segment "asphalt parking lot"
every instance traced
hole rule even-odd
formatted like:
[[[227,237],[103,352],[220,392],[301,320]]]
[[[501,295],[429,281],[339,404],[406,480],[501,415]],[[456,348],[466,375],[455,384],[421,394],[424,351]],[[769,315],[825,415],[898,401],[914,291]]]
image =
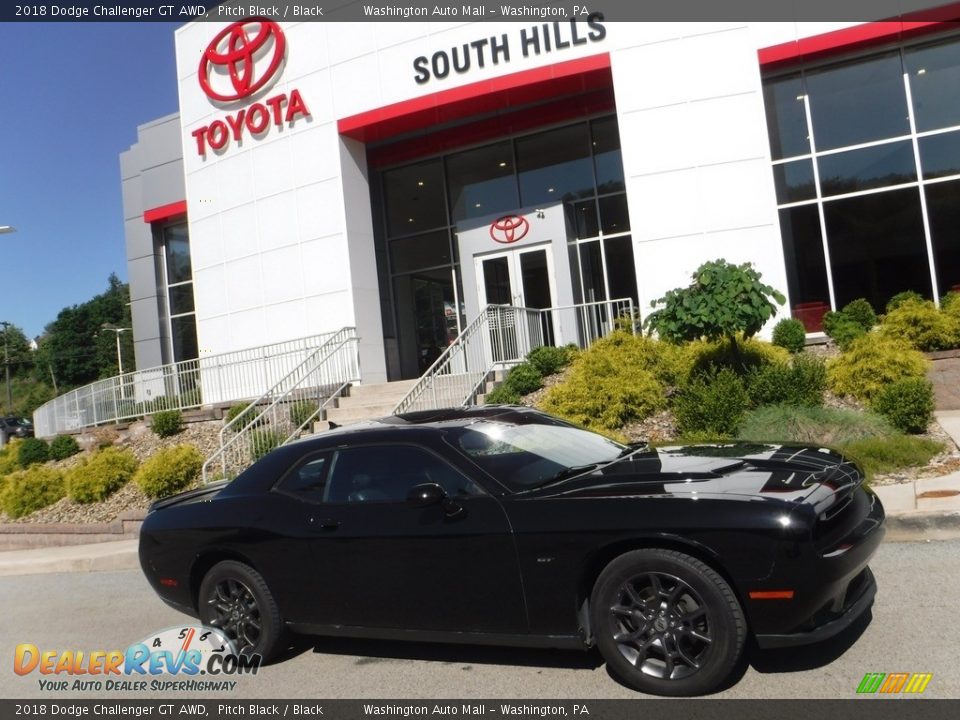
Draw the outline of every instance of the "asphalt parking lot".
[[[960,698],[960,674],[955,657],[960,644],[960,623],[956,622],[956,599],[960,594],[960,540],[922,543],[884,543],[872,564],[880,589],[870,620],[828,643],[795,650],[750,651],[745,665],[732,684],[716,696],[730,698],[850,698],[866,672],[933,672],[924,697]],[[636,698],[641,696],[617,683],[607,673],[597,653],[333,639],[307,639],[291,649],[282,661],[262,669],[257,676],[238,677],[234,690],[223,697],[270,698],[561,698],[572,699]],[[4,668],[0,673],[0,698],[104,697],[104,692],[53,693],[39,689],[39,673],[18,677],[10,665],[17,643],[32,643],[43,649],[120,650],[165,628],[189,623],[186,617],[165,606],[154,594],[138,571],[9,576],[0,580]],[[135,697],[121,690],[112,697]],[[136,697],[162,696],[148,691]]]

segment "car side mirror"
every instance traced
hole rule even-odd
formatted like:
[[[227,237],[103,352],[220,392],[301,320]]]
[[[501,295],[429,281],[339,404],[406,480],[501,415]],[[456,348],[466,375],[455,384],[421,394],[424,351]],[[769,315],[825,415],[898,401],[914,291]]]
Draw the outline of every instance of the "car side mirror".
[[[407,504],[414,508],[421,508],[442,503],[447,499],[447,495],[443,488],[437,483],[421,483],[411,488],[407,496]]]

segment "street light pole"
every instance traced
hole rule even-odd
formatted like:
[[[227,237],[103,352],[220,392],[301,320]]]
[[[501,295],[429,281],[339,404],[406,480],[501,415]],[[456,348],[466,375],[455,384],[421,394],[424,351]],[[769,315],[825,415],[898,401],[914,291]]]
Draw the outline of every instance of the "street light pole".
[[[12,391],[10,381],[10,376],[7,335],[10,323],[3,321],[0,323],[3,327],[5,379],[7,400],[7,413],[12,415]]]
[[[123,374],[122,360],[120,336],[124,331],[130,330],[130,328],[119,328],[104,324],[101,328],[112,331],[116,334],[116,348],[118,364],[118,374],[121,375]]]

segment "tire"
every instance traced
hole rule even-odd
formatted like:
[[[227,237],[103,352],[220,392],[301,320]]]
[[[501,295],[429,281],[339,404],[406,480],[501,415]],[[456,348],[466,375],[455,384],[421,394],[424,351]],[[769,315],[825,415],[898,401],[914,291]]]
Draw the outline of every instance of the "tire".
[[[200,587],[198,599],[200,620],[204,625],[220,629],[233,641],[239,654],[246,655],[260,655],[264,662],[271,661],[283,647],[284,625],[279,608],[262,576],[255,570],[244,563],[230,560],[220,562],[211,568],[204,577]]]
[[[741,657],[746,637],[746,625],[740,604],[729,585],[716,571],[697,559],[676,551],[660,549],[644,549],[627,553],[610,562],[597,580],[591,598],[592,619],[597,645],[612,674],[632,688],[650,694],[673,696],[692,696],[714,692],[730,675]]]

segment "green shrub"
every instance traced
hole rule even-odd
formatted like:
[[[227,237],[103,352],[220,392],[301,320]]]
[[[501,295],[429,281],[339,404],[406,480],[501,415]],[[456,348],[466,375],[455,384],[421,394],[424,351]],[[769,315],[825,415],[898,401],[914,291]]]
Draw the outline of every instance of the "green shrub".
[[[923,302],[923,296],[916,292],[911,290],[896,293],[886,304],[886,312],[890,312],[896,309],[906,302],[910,301]]]
[[[831,390],[838,395],[850,396],[869,403],[883,387],[899,380],[910,378],[924,378],[929,364],[925,357],[905,342],[884,337],[878,334],[872,334],[853,341],[845,352],[828,363],[827,369],[828,383]]]
[[[624,331],[615,331],[575,357],[563,382],[551,387],[538,407],[584,427],[607,432],[616,430],[628,422],[642,419],[666,406],[666,386],[686,375],[686,356],[681,347],[648,338],[638,337]]]
[[[526,362],[522,362],[511,369],[505,379],[504,384],[513,391],[522,396],[540,389],[543,385],[542,376],[540,372],[532,363]]]
[[[203,463],[203,458],[199,450],[192,445],[180,445],[160,450],[142,464],[133,477],[135,483],[148,497],[156,499],[177,493],[186,487],[199,476]]]
[[[80,503],[88,503],[101,501],[113,493],[129,481],[137,469],[138,462],[132,453],[128,450],[108,446],[99,450],[88,459],[70,470],[66,477],[67,494],[73,500]]]
[[[789,363],[790,353],[783,348],[761,340],[752,338],[747,340],[741,340],[736,346],[742,362],[737,362],[733,347],[725,341],[694,341],[685,346],[685,352],[687,356],[685,367],[688,377],[701,374],[714,372],[723,368],[729,368],[739,373],[748,373],[758,367],[773,363]]]
[[[520,401],[520,395],[502,383],[485,397],[485,404],[518,404]]]
[[[822,360],[812,355],[800,354],[795,356],[790,364],[780,363],[771,363],[755,369],[746,377],[749,395],[753,406],[785,404],[796,406],[820,406],[823,402],[823,395],[826,388],[826,367]]]
[[[159,437],[163,438],[172,436],[180,432],[183,427],[183,419],[181,410],[164,410],[156,413],[151,416],[151,424],[153,432]]]
[[[718,371],[696,375],[680,389],[673,401],[673,409],[678,428],[684,434],[705,433],[723,437],[734,435],[741,422],[749,404],[749,397],[742,378],[730,368],[722,368]]]
[[[541,375],[545,377],[554,374],[558,372],[569,364],[575,351],[570,346],[562,347],[542,346],[531,351],[527,356],[527,360],[540,371]]]
[[[948,313],[960,315],[960,292],[956,291],[950,291],[941,298],[941,309]]]
[[[842,351],[849,347],[852,342],[860,337],[864,336],[867,332],[860,323],[853,320],[843,313],[830,311],[825,314],[823,320],[823,327],[826,334],[835,341]]]
[[[802,322],[796,319],[790,318],[780,320],[775,326],[772,335],[772,341],[774,345],[781,347],[792,353],[798,353],[805,347],[806,335],[806,329]]]
[[[42,463],[46,462],[50,459],[49,446],[46,441],[39,438],[29,437],[24,439],[19,446],[18,455],[18,460],[19,464],[22,468],[26,468],[33,464]]]
[[[934,351],[952,348],[960,345],[960,317],[955,318],[951,313],[939,310],[932,301],[920,300],[909,300],[904,302],[885,316],[880,327],[880,333],[891,338],[905,340],[919,351]]]
[[[915,434],[925,432],[932,419],[935,405],[932,384],[925,379],[911,378],[895,382],[882,388],[875,396],[872,405],[874,410],[889,420],[893,426],[905,432]]]
[[[0,493],[0,505],[6,514],[14,518],[18,518],[54,503],[66,495],[63,472],[57,469],[40,465],[35,465],[27,469],[15,472],[6,477]]]
[[[256,418],[260,411],[258,407],[250,407],[250,405],[245,403],[238,403],[230,407],[225,416],[225,425],[240,417],[231,429],[238,431],[244,428]],[[261,418],[254,426],[262,425],[265,421]]]
[[[254,461],[258,460],[272,450],[280,446],[283,439],[279,431],[268,429],[253,430],[250,434],[250,445],[251,459]]]
[[[80,452],[80,448],[75,438],[69,435],[58,435],[50,444],[50,458],[53,460],[62,460],[72,456]]]
[[[308,400],[300,400],[289,405],[289,418],[294,427],[299,427],[305,423],[312,416],[317,412],[318,406],[315,402]]]
[[[21,469],[18,458],[21,439],[12,437],[0,451],[0,478],[20,469]]]
[[[877,316],[871,304],[865,298],[858,298],[847,304],[842,310],[842,314],[848,319],[856,323],[866,332],[872,329],[877,323]]]
[[[825,407],[775,405],[757,408],[746,414],[739,428],[738,437],[746,441],[777,443],[795,443],[834,446],[865,438],[895,435],[895,431],[884,418],[869,412],[863,413],[851,410]]]
[[[869,477],[877,473],[893,472],[902,468],[927,465],[932,458],[943,450],[944,446],[939,442],[925,438],[895,434],[890,436],[866,438],[841,445],[839,449],[846,455],[858,463],[866,472]]]

